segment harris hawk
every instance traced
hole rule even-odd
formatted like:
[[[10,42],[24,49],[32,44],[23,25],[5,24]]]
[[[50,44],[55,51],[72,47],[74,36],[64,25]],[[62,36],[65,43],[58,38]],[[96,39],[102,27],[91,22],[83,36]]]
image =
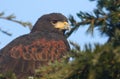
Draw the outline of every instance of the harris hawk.
[[[36,23],[35,24],[30,33],[19,37],[14,40],[11,42],[6,46],[2,49],[0,51],[0,73],[4,73],[3,74],[10,71],[11,72],[15,73],[15,74],[17,77],[17,79],[24,79],[25,76],[29,76],[34,75],[36,69],[40,67],[48,64],[49,61],[54,62],[55,60],[59,60],[64,56],[66,55],[70,48],[65,36],[65,31],[69,29],[70,27],[68,23],[67,19],[63,14],[59,13],[49,13],[51,14],[46,14],[40,17]]]

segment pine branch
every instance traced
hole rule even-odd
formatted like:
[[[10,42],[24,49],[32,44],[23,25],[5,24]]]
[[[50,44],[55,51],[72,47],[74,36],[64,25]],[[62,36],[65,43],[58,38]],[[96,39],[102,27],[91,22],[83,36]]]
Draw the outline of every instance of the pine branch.
[[[5,34],[9,36],[13,35],[12,34],[0,28],[0,31]]]
[[[32,24],[29,22],[25,22],[18,20],[16,20],[16,16],[15,16],[12,14],[7,16],[6,17],[4,12],[1,12],[0,15],[0,19],[1,19],[13,22],[17,23],[25,27],[28,26],[31,31],[32,27]],[[6,31],[5,31],[1,29],[0,30],[1,32],[6,34],[10,36],[12,35]]]

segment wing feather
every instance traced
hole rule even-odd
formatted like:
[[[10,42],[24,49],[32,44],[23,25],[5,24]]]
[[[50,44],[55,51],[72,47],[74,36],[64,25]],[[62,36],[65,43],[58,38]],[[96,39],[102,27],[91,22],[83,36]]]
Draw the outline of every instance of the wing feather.
[[[1,50],[0,63],[0,72],[4,73],[5,72],[11,71],[16,73],[17,74],[24,73],[24,74],[26,73],[33,74],[35,69],[40,67],[41,66],[46,64],[47,65],[49,61],[53,62],[55,60],[60,60],[62,56],[64,56],[69,49],[69,47],[67,46],[65,41],[64,40],[60,40],[50,39],[49,40],[45,38],[38,38],[31,41],[30,42],[32,43],[26,43],[28,44],[22,43],[18,43],[18,40],[23,39],[20,41],[24,42],[22,41],[26,38],[22,39],[22,38],[22,37],[15,40],[6,47],[5,48]]]

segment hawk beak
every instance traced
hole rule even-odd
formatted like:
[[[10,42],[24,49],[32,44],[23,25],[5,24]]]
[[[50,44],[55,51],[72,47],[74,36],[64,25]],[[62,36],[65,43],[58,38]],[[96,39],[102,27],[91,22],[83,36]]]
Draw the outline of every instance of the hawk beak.
[[[57,28],[61,30],[71,30],[69,23],[65,21],[63,22],[60,21],[54,24],[52,23],[53,24],[55,28]]]
[[[64,29],[70,31],[71,29],[71,28],[68,22],[63,22],[65,26],[64,25]]]

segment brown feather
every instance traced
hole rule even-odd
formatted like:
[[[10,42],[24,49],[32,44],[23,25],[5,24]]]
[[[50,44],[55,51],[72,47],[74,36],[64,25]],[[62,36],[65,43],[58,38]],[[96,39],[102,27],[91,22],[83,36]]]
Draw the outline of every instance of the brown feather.
[[[36,69],[40,67],[48,64],[48,62],[55,62],[53,61],[57,60],[59,61],[62,57],[66,55],[69,50],[69,45],[65,37],[62,32],[61,30],[61,32],[56,29],[55,29],[51,31],[46,31],[49,29],[45,29],[41,31],[32,32],[29,34],[24,35],[17,38],[10,43],[0,51],[0,73],[12,72],[16,74],[17,75],[17,79],[24,79],[24,77],[32,75],[34,75]],[[50,24],[46,22],[46,24],[50,25]],[[39,26],[41,27],[40,24]]]

